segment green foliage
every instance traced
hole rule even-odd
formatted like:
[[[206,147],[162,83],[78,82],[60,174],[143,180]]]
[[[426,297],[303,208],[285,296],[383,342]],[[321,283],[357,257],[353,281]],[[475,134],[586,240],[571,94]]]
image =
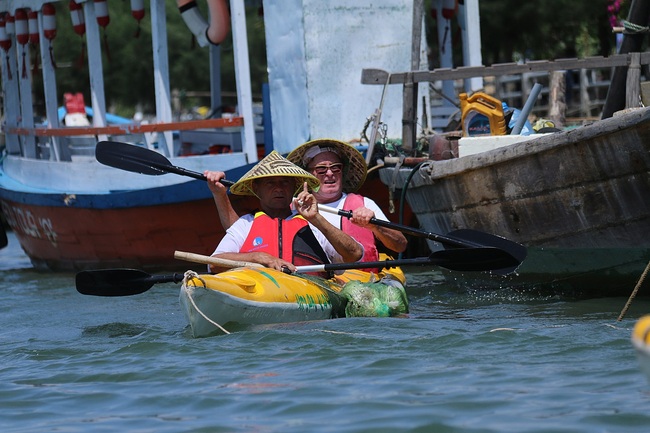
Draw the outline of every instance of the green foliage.
[[[537,60],[598,55],[608,56],[615,52],[615,36],[612,32],[607,7],[611,0],[480,0],[481,49],[484,65],[516,61],[524,57]],[[432,0],[425,1],[426,13],[427,37],[432,53],[430,61],[432,67],[438,67],[437,50],[437,24],[430,14]],[[462,46],[457,23],[455,19],[441,24],[450,25],[453,37],[454,65],[462,65]],[[625,1],[617,17],[626,19],[631,0]]]

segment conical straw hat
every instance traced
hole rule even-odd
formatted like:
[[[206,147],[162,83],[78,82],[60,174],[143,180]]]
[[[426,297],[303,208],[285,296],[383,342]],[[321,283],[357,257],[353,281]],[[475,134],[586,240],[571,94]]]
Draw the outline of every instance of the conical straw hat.
[[[307,169],[309,163],[317,154],[328,151],[336,153],[340,158],[343,165],[343,191],[348,193],[357,191],[363,184],[367,175],[367,166],[364,158],[358,150],[349,144],[339,140],[333,139],[316,139],[305,143],[293,150],[287,157],[288,160],[301,167]]]
[[[254,180],[269,177],[281,176],[294,177],[297,182],[297,187],[296,192],[303,188],[303,183],[307,182],[309,188],[313,191],[317,191],[321,185],[317,178],[280,155],[277,151],[273,151],[260,161],[234,184],[230,188],[231,194],[242,195],[248,195],[255,196],[252,186]]]

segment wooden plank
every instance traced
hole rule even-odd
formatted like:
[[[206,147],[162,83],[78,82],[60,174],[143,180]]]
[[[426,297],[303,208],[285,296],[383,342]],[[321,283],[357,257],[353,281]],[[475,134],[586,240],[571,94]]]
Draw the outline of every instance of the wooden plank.
[[[531,61],[521,64],[513,63],[495,64],[491,66],[482,66],[435,69],[431,71],[416,71],[391,73],[390,84],[405,84],[406,74],[412,74],[414,83],[423,82],[432,82],[440,80],[451,80],[471,78],[520,74],[526,73],[547,72],[562,70],[607,68],[619,66],[626,66],[630,64],[630,54],[623,54],[606,57],[598,56],[579,59],[562,59],[551,61],[546,60],[536,61]],[[361,84],[384,84],[389,73],[376,69],[362,69]],[[640,64],[650,64],[650,53],[642,53],[640,57]]]
[[[98,127],[74,127],[52,128],[7,128],[7,131],[11,134],[26,136],[40,136],[49,137],[72,136],[97,135],[119,135],[171,131],[189,130],[232,127],[241,127],[244,123],[242,117],[236,117],[225,119],[212,119],[177,122],[160,123],[137,125],[139,124],[128,124],[116,126]]]

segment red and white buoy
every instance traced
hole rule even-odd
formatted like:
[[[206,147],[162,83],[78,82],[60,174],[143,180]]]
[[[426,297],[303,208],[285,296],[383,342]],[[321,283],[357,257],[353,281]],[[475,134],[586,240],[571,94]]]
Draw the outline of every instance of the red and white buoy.
[[[16,39],[17,43],[23,46],[22,55],[22,77],[27,79],[26,56],[26,46],[29,42],[29,32],[27,11],[24,9],[16,9],[15,14],[15,25]]]
[[[32,10],[32,11],[28,12],[28,21],[29,43],[35,45],[39,44],[38,16],[37,12]]]
[[[11,35],[15,35],[15,18],[8,11],[5,16],[7,34],[11,37]]]
[[[105,0],[95,0],[94,5],[95,3],[95,11],[98,25],[104,28],[110,23],[110,18],[108,10],[107,1]]]
[[[69,6],[74,32],[81,36],[85,35],[86,30],[85,25],[85,20],[82,6],[76,3],[75,0],[70,0]]]
[[[455,17],[458,10],[458,0],[442,0],[442,6],[441,13],[444,19],[450,20]]]
[[[57,30],[56,25],[56,11],[54,6],[50,3],[44,3],[42,9],[43,22],[43,26],[44,34],[45,38],[51,41],[56,37]]]
[[[12,41],[10,36],[7,31],[6,27],[7,21],[7,14],[3,14],[0,18],[0,48],[5,52],[6,58],[6,64],[7,76],[8,80],[12,80],[12,77],[9,60],[9,55],[8,53],[12,45]]]
[[[94,0],[95,12],[98,25],[104,29],[103,36],[104,45],[104,49],[108,59],[110,60],[110,54],[107,35],[106,28],[110,22],[110,18],[107,4],[107,0]]]
[[[11,38],[7,32],[6,27],[6,15],[3,14],[0,18],[0,47],[6,52],[11,48],[12,44]]]
[[[48,40],[49,44],[50,61],[51,61],[53,67],[56,68],[56,64],[54,59],[52,42],[56,36],[57,31],[56,26],[56,15],[55,7],[50,3],[45,3],[42,8],[43,24],[43,29],[44,37]]]
[[[144,5],[144,0],[130,0],[131,8],[131,13],[133,18],[137,20],[138,26],[135,35],[136,39],[140,34],[140,21],[144,18],[145,14]]]

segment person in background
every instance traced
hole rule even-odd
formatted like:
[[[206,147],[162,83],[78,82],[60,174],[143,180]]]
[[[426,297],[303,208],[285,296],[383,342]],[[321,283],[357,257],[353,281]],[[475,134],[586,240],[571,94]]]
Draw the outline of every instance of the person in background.
[[[359,151],[347,143],[333,139],[318,139],[304,143],[288,154],[287,159],[309,172],[319,179],[321,187],[314,195],[318,203],[334,208],[352,211],[352,219],[344,218],[336,214],[328,213],[324,216],[334,225],[340,228],[362,244],[364,248],[364,261],[378,261],[377,239],[387,248],[399,253],[407,249],[407,241],[404,235],[399,231],[371,224],[371,218],[388,220],[383,212],[373,200],[355,193],[363,184],[367,175],[367,167],[364,159]]]
[[[316,192],[319,187],[318,179],[273,151],[230,187],[231,194],[258,196],[261,211],[239,217],[228,227],[225,235],[212,255],[218,258],[259,263],[265,266],[279,270],[288,269],[294,273],[296,266],[336,262],[357,262],[363,255],[362,245],[330,223],[318,212],[317,201],[309,189]],[[223,223],[230,223],[235,214],[231,208],[223,187],[218,181],[224,173],[209,173],[210,185]],[[210,272],[217,272],[219,267],[210,265]]]

